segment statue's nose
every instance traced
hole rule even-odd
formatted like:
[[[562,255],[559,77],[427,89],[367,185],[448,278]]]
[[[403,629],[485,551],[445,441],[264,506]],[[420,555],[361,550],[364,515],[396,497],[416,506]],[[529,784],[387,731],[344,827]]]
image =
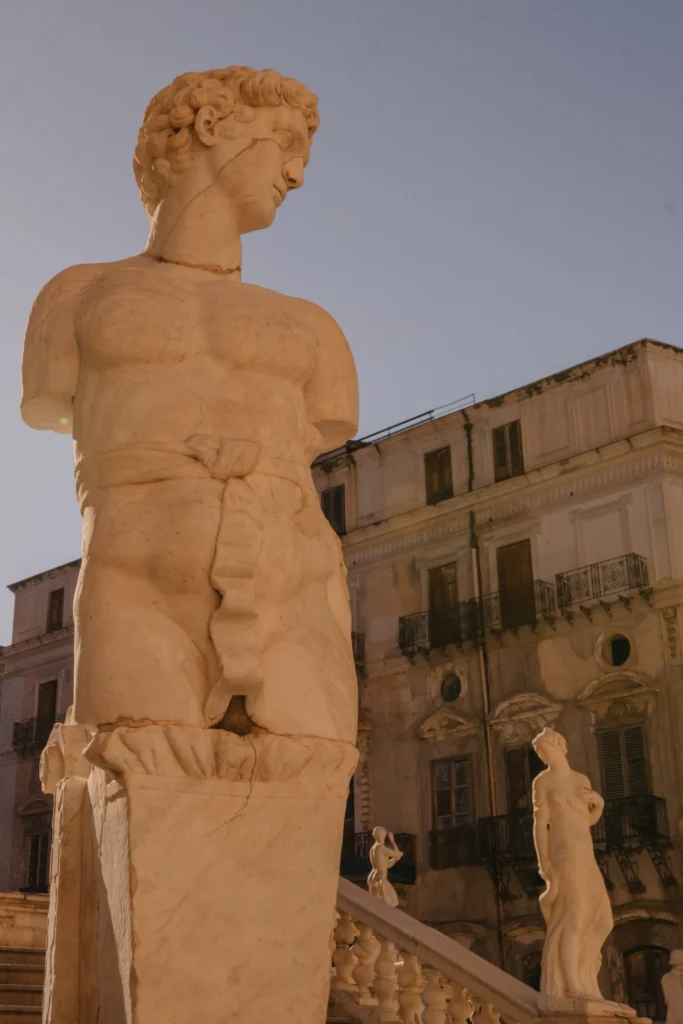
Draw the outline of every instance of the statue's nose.
[[[303,186],[304,172],[304,165],[302,157],[294,157],[286,162],[283,169],[284,177],[287,185],[289,189],[299,188]]]

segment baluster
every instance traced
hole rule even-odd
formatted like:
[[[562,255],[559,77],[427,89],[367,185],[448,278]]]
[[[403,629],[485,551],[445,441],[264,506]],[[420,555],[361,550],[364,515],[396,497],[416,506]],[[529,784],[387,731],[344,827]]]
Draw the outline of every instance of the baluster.
[[[375,979],[373,988],[378,999],[379,1017],[382,1024],[398,1024],[398,1002],[396,998],[396,992],[398,987],[396,966],[397,952],[394,943],[379,936],[380,950],[375,966]]]
[[[427,981],[426,985],[422,994],[422,1001],[424,1005],[423,1024],[447,1024],[447,1018],[446,1005],[452,992],[449,986],[445,984],[439,971],[425,966],[424,971]]]
[[[472,1024],[500,1024],[500,1014],[496,1012],[492,1004],[488,1003],[482,1003],[477,1011],[471,1016]]]
[[[336,950],[336,941],[335,934],[337,925],[339,921],[339,912],[335,909],[333,925],[330,934],[329,945],[331,976],[331,987],[334,987],[334,980],[336,976],[336,969],[334,965],[334,957]]]
[[[467,1024],[467,1021],[472,1017],[473,1007],[466,989],[451,982],[448,986],[450,996],[447,1009],[447,1013],[449,1024]]]
[[[333,955],[333,961],[335,969],[335,975],[332,981],[332,988],[343,991],[356,991],[356,986],[353,977],[353,972],[356,962],[356,958],[351,946],[359,932],[350,916],[342,911],[334,934],[336,945],[336,949]]]
[[[400,1018],[403,1024],[421,1024],[423,1008],[421,994],[425,985],[420,962],[417,956],[409,954],[403,954],[403,964],[398,973],[399,990],[398,999],[400,1011]]]
[[[359,1005],[372,1006],[378,1005],[378,999],[371,993],[371,988],[375,974],[375,966],[380,950],[380,944],[370,927],[359,922],[360,935],[354,945],[353,950],[357,960],[357,964],[352,973],[358,987],[359,996],[358,1001]]]

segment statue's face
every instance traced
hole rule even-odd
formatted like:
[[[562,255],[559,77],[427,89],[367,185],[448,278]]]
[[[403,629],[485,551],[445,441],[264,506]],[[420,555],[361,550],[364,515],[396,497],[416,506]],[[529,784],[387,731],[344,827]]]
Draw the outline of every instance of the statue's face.
[[[273,222],[278,209],[291,189],[303,186],[304,169],[309,160],[310,142],[306,121],[301,111],[280,106],[248,108],[242,121],[238,115],[213,124],[202,124],[199,116],[195,126],[198,138],[206,147],[205,152],[218,187],[230,199],[232,210],[236,214],[240,235],[267,227]]]

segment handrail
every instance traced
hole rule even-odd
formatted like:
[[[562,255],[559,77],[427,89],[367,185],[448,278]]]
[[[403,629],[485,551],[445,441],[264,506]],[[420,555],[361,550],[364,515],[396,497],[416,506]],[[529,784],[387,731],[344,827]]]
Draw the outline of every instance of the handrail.
[[[508,1021],[518,1024],[532,1024],[540,1015],[540,995],[535,990],[431,927],[377,899],[364,890],[345,879],[339,878],[338,909],[368,926],[377,934],[395,943],[402,952],[416,956],[425,964],[441,972],[444,977],[465,989],[479,1002],[490,1004]]]

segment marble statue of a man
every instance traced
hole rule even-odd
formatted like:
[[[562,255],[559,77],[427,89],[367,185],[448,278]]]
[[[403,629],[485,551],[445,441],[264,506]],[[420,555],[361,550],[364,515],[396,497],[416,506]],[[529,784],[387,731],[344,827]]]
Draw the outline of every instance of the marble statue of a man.
[[[546,924],[546,936],[542,960],[541,992],[548,997],[590,1000],[603,1000],[598,985],[602,946],[613,928],[613,920],[608,894],[595,857],[590,829],[600,818],[604,804],[602,797],[592,789],[589,779],[568,766],[566,739],[550,728],[545,728],[533,741],[534,749],[548,768],[536,777],[533,784],[534,836],[540,873],[547,886],[540,898],[540,908]]]
[[[357,428],[357,379],[348,345],[334,320],[314,304],[241,282],[241,234],[268,227],[290,192],[301,187],[318,118],[317,98],[301,85],[274,72],[234,67],[180,77],[154,97],[146,110],[135,155],[135,175],[152,227],[143,253],[117,262],[70,267],[51,280],[36,299],[27,327],[23,359],[22,418],[33,428],[74,434],[77,491],[84,522],[82,568],[76,598],[75,721],[90,724],[166,722],[249,731],[253,726],[289,736],[308,735],[356,742],[356,680],[350,642],[350,620],[340,543],[320,511],[309,468],[315,456],[345,442]]]
[[[372,869],[368,877],[368,889],[370,894],[393,907],[398,907],[398,898],[397,893],[388,879],[388,872],[397,862],[403,858],[403,852],[397,847],[393,834],[380,826],[376,826],[373,831],[373,837],[375,841],[369,852],[369,856]]]
[[[667,1011],[666,1024],[683,1024],[683,949],[673,949],[670,955],[670,962],[671,970],[663,976],[661,982],[665,1000],[667,1005]]]

